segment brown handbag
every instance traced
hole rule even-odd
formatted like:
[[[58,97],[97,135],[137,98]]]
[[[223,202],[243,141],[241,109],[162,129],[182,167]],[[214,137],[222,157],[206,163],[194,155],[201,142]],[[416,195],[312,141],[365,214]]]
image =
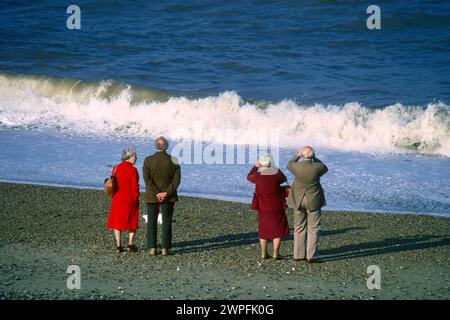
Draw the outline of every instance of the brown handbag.
[[[116,165],[113,170],[112,175],[106,179],[105,178],[104,185],[104,190],[107,197],[112,197],[115,193],[117,190],[117,184],[115,174],[117,167],[117,165]]]

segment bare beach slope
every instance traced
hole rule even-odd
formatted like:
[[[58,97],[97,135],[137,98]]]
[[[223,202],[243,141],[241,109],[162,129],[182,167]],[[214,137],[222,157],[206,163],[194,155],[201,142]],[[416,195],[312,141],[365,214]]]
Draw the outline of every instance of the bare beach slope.
[[[110,202],[101,191],[0,183],[0,299],[450,299],[450,218],[420,215],[363,213],[359,212],[324,212],[319,241],[319,256],[326,262],[316,265],[292,261],[292,236],[282,243],[281,253],[285,259],[278,261],[259,259],[256,214],[249,209],[249,205],[208,199],[181,197],[175,208],[173,254],[167,257],[149,255],[145,249],[146,225],[141,217],[136,244],[141,250],[137,253],[114,254],[113,233],[105,227]],[[367,289],[367,267],[377,265],[381,272],[381,289]],[[65,272],[70,265],[79,266],[81,273],[81,289],[68,290],[67,281],[70,274]],[[141,216],[147,211],[141,199]],[[288,218],[292,228],[292,211],[288,210]]]

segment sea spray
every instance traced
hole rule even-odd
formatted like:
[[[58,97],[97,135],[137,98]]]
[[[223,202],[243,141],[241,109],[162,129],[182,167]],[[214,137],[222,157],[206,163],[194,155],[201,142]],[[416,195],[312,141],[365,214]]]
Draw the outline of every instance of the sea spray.
[[[226,91],[215,96],[199,97],[176,96],[154,89],[138,89],[112,81],[88,82],[77,80],[61,80],[53,78],[23,77],[0,74],[0,125],[7,128],[63,130],[80,135],[91,135],[129,137],[153,137],[162,134],[173,140],[199,140],[196,126],[200,123],[202,127],[201,141],[223,144],[258,144],[257,138],[247,132],[278,132],[280,147],[294,148],[305,143],[334,150],[387,153],[416,153],[434,155],[450,156],[450,107],[443,103],[431,103],[425,106],[406,106],[399,103],[378,108],[367,108],[356,102],[349,102],[343,105],[303,105],[288,99],[277,102],[259,104],[246,101],[234,91]]]

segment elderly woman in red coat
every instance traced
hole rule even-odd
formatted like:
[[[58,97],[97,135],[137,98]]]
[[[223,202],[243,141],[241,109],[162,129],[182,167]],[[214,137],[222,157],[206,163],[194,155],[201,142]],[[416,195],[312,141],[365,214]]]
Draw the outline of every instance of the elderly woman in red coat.
[[[247,176],[248,180],[256,185],[251,208],[258,210],[258,235],[260,239],[261,249],[261,258],[265,259],[269,257],[267,253],[267,244],[268,240],[273,240],[273,259],[277,260],[281,259],[279,254],[279,250],[281,239],[289,235],[289,227],[285,212],[286,205],[284,188],[280,185],[288,180],[281,170],[273,166],[273,159],[269,156],[262,156],[256,164],[250,171]],[[257,171],[260,167],[260,172]]]
[[[114,230],[116,245],[116,252],[119,253],[123,251],[121,243],[121,231],[129,231],[129,237],[127,249],[128,252],[137,252],[137,247],[133,244],[135,233],[138,227],[139,207],[139,177],[137,169],[134,167],[137,157],[135,149],[130,147],[122,151],[122,162],[113,168],[113,175],[115,176],[117,189],[113,196],[107,223],[107,227]]]

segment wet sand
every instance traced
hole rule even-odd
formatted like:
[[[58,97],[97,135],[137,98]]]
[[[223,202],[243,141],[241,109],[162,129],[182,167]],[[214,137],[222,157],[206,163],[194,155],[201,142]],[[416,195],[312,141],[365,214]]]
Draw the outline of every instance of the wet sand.
[[[182,197],[175,207],[173,255],[151,257],[145,249],[146,225],[141,217],[136,244],[141,250],[137,253],[114,254],[113,233],[105,227],[110,202],[101,191],[0,183],[0,299],[296,299],[450,299],[450,218],[419,215],[324,211],[319,241],[319,256],[325,263],[310,265],[292,260],[292,236],[282,243],[281,253],[284,257],[282,261],[260,260],[256,217],[247,204],[187,197]],[[69,275],[66,271],[69,265],[78,265],[81,271],[81,289],[69,290],[65,284]],[[378,265],[381,271],[381,289],[368,290],[367,285],[367,268],[371,265]],[[292,230],[292,211],[288,210],[287,214]],[[141,199],[141,216],[146,211],[144,203]]]

